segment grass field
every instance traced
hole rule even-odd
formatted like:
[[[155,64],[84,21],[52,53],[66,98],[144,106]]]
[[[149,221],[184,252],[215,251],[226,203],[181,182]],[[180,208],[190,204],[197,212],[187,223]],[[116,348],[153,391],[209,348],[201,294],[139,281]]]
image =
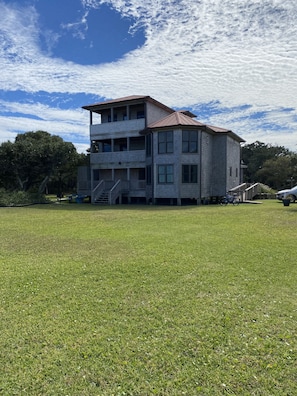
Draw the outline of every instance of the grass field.
[[[0,395],[106,396],[117,395],[179,395],[297,395],[297,254],[297,203],[286,207],[276,201],[265,201],[260,205],[177,207],[131,206],[102,207],[66,203],[16,208],[0,208],[0,266],[1,270],[0,307]]]

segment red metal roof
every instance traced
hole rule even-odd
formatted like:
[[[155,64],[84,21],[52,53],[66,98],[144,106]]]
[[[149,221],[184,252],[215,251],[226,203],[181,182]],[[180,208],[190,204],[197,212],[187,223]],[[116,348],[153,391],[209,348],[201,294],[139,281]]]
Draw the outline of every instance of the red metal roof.
[[[131,104],[131,102],[137,104],[137,103],[150,102],[159,107],[164,109],[168,112],[173,112],[175,111],[171,108],[156,100],[149,96],[139,95],[130,95],[132,96],[128,96],[110,100],[99,102],[93,104],[82,106],[82,108],[91,111],[100,113],[102,110],[117,104],[122,104],[123,106],[127,104]]]
[[[204,124],[194,119],[190,116],[188,116],[186,111],[177,111],[165,117],[160,120],[150,124],[145,130],[140,132],[142,134],[146,134],[150,130],[164,128],[170,128],[179,126],[190,127],[199,127],[215,133],[229,134],[236,140],[240,142],[244,142],[244,140],[230,130],[223,128]]]
[[[128,96],[114,99],[105,101],[97,102],[93,104],[89,105],[83,106],[83,108],[94,106],[107,105],[120,102],[125,102],[133,100],[144,99],[149,98],[149,96],[137,95],[130,95],[132,96]]]
[[[160,120],[150,124],[147,128],[150,129],[169,127],[177,126],[181,125],[182,126],[194,126],[198,127],[207,126],[197,121],[180,111],[177,111],[165,117]]]

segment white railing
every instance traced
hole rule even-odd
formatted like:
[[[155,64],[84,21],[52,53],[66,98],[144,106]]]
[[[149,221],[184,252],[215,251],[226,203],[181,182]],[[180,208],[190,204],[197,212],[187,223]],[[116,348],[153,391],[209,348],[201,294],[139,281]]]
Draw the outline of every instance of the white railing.
[[[91,201],[94,202],[95,202],[97,198],[101,195],[105,188],[105,181],[103,180],[101,180],[96,186],[93,190],[92,193],[92,197]]]
[[[237,195],[238,199],[242,202],[246,200],[246,190],[249,186],[249,184],[245,183],[243,183],[235,187],[230,190],[230,193],[235,194]]]
[[[252,185],[245,190],[245,200],[251,200],[260,192],[262,187],[260,183],[256,183]]]
[[[116,199],[117,199],[121,192],[121,180],[119,179],[110,190],[109,193],[109,203],[110,205],[115,204]]]
[[[123,181],[119,179],[116,182],[112,180],[101,180],[92,191],[92,202],[96,202],[96,201],[100,196],[103,192],[108,192],[108,202],[110,205],[114,205],[118,197],[120,197],[122,193],[128,193],[132,191],[136,192],[138,190],[145,190],[146,184],[145,180],[135,180],[131,181],[125,180]]]

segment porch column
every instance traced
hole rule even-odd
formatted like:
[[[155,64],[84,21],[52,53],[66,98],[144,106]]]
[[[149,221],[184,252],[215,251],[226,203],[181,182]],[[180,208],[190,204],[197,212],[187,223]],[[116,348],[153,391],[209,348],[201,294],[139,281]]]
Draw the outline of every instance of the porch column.
[[[128,201],[129,205],[131,203],[130,190],[130,169],[128,166],[127,171],[127,180],[129,193],[128,196]]]
[[[91,187],[90,185],[91,191],[91,203],[93,203],[94,195],[93,197],[94,193],[93,195],[94,185],[94,171],[92,167],[92,165],[90,170],[91,176],[90,174],[91,178]]]

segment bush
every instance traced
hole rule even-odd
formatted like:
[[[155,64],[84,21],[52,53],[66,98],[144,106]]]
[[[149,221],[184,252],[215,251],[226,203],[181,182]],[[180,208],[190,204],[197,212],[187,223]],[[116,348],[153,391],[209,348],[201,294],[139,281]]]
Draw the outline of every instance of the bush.
[[[46,203],[47,201],[44,195],[41,195],[37,193],[30,193],[22,191],[8,191],[4,189],[0,189],[0,206],[21,206],[34,204],[41,203]]]

